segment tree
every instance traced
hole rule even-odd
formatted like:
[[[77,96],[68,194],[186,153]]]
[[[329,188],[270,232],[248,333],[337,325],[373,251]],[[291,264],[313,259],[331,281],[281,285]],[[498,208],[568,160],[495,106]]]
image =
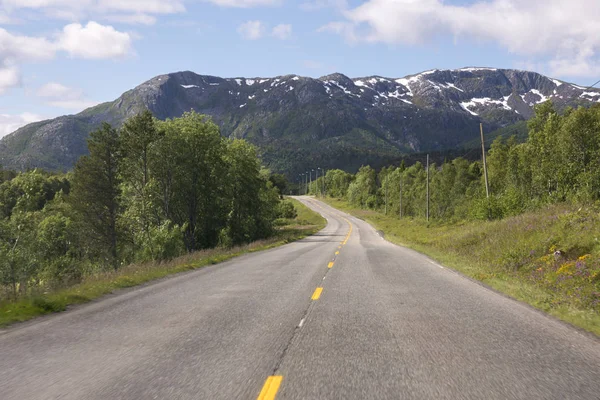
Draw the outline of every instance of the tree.
[[[161,133],[157,130],[155,121],[150,111],[146,110],[126,120],[120,132],[120,150],[122,158],[120,170],[123,184],[123,199],[129,226],[132,230],[133,237],[139,239],[135,242],[144,241],[149,247],[148,251],[152,254],[153,250],[151,246],[150,227],[153,215],[155,224],[159,223],[157,215],[152,210],[150,185],[151,181],[150,169],[152,150],[152,146],[161,138]]]
[[[270,220],[265,221],[263,217],[264,209],[261,199],[260,192],[262,187],[268,183],[260,178],[260,165],[254,146],[242,140],[233,140],[228,143],[226,159],[228,170],[226,181],[230,191],[229,196],[231,203],[227,221],[227,230],[229,238],[234,245],[248,242],[254,239],[267,237],[271,232]],[[271,174],[268,181],[274,190],[280,189],[273,182]]]
[[[120,143],[117,131],[105,122],[100,129],[91,133],[88,141],[89,155],[81,157],[76,164],[73,175],[70,201],[74,209],[82,215],[85,222],[90,228],[90,233],[95,239],[98,245],[105,253],[105,258],[116,271],[119,265],[118,248],[121,235],[118,228],[118,220],[121,209],[121,195],[119,171],[120,163]]]
[[[269,176],[269,180],[276,189],[277,189],[281,199],[283,198],[283,195],[287,193],[289,186],[289,184],[287,178],[282,174],[272,174]],[[255,154],[255,158],[257,157]]]
[[[187,250],[192,251],[216,246],[219,241],[219,234],[226,225],[228,208],[229,203],[226,198],[227,176],[227,167],[224,159],[225,145],[217,126],[203,115],[192,112],[184,114],[181,118],[159,122],[159,128],[165,136],[156,147],[151,168],[157,182],[156,191],[160,198],[159,203],[166,218],[179,226],[186,226],[184,239]]]
[[[329,196],[338,198],[342,198],[346,196],[348,188],[355,177],[351,174],[339,169],[327,170],[325,179],[326,183],[326,192]]]
[[[357,173],[353,182],[348,186],[348,200],[353,204],[365,208],[374,208],[376,203],[376,196],[377,186],[375,170],[369,166],[362,166]]]

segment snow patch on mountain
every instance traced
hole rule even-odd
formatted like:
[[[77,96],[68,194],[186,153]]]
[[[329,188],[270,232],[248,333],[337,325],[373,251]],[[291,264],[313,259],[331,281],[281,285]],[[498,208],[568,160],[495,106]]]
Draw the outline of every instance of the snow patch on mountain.
[[[485,105],[489,105],[493,104],[502,106],[502,108],[508,110],[512,110],[508,103],[509,96],[505,96],[502,100],[495,100],[488,97],[482,98],[474,98],[469,101],[460,103],[461,107],[468,112],[473,115],[477,116],[479,115],[468,107],[475,107]]]
[[[470,72],[485,71],[497,71],[497,69],[496,68],[480,67],[469,67],[465,68],[462,68],[458,70],[461,71]]]
[[[343,86],[338,82],[334,80],[327,80],[329,81],[325,81],[324,84],[329,85],[333,85],[344,91],[345,94],[353,95],[358,97],[359,96],[353,93]]]
[[[537,100],[536,104],[538,103],[542,103],[548,100],[548,97],[541,93],[539,90],[535,89],[531,89],[530,92],[540,97],[542,99],[538,101]]]
[[[456,86],[452,83],[446,82],[448,83],[442,84],[442,85],[447,88],[452,88],[457,90],[461,92],[463,92],[465,91],[461,89]]]
[[[183,85],[183,84],[180,86],[186,89],[193,88],[199,88],[199,86],[197,85]]]
[[[419,76],[412,76],[414,77],[406,78],[400,78],[395,80],[396,83],[398,83],[406,88],[409,96],[414,96],[414,95],[410,87],[410,84],[418,81],[419,80]]]
[[[588,97],[591,99],[587,99],[593,101],[600,102],[600,92],[584,92],[579,96],[582,97]]]

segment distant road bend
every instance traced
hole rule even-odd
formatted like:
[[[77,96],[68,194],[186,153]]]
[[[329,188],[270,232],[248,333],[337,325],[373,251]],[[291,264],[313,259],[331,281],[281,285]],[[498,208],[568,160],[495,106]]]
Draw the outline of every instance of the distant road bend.
[[[135,289],[56,315],[14,327],[0,333],[0,399],[360,399],[600,399],[600,341],[471,281],[417,253],[384,241],[368,224],[306,196],[301,201],[327,218],[328,226],[314,236],[278,248],[241,257]]]

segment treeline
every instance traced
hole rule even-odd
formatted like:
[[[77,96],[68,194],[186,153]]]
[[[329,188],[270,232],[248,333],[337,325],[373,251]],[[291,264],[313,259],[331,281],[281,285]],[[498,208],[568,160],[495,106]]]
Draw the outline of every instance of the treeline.
[[[0,300],[77,282],[84,276],[100,270],[116,269],[128,263],[170,259],[183,253],[218,246],[232,246],[271,236],[274,231],[274,222],[281,210],[289,212],[289,204],[280,203],[280,190],[284,190],[286,183],[280,175],[271,176],[261,165],[254,147],[243,140],[230,140],[222,137],[217,126],[201,115],[192,112],[174,120],[157,121],[148,111],[130,118],[119,131],[106,123],[88,139],[89,155],[81,158],[73,171],[65,175],[54,175],[38,170],[21,173],[0,171]]]
[[[536,106],[536,114],[528,123],[528,139],[523,143],[519,143],[514,136],[507,139],[501,136],[494,140],[486,154],[490,191],[490,197],[486,197],[482,161],[471,162],[459,157],[445,162],[440,165],[429,164],[430,218],[447,221],[470,219],[498,219],[557,202],[581,203],[600,200],[600,105],[595,105],[590,108],[568,109],[562,114],[557,113],[551,101]],[[425,217],[427,200],[427,170],[423,162],[417,162],[407,168],[403,163],[399,166],[384,167],[378,172],[368,166],[363,166],[355,175],[339,170],[330,170],[325,174],[326,195],[346,199],[355,206],[373,209],[408,217]],[[322,177],[310,186],[311,193],[321,194]]]

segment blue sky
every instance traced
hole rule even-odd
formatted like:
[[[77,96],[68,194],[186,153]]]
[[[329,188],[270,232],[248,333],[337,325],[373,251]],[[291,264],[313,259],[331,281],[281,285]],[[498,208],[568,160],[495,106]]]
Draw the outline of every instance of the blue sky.
[[[267,77],[290,73],[315,77],[338,71],[352,77],[372,75],[400,77],[425,70],[479,66],[527,69],[583,85],[589,85],[600,79],[598,52],[600,48],[600,3],[596,0],[461,0],[302,0],[298,1],[280,0],[0,0],[0,137],[33,120],[78,112],[89,106],[116,98],[125,91],[158,74],[186,70],[225,77]]]

